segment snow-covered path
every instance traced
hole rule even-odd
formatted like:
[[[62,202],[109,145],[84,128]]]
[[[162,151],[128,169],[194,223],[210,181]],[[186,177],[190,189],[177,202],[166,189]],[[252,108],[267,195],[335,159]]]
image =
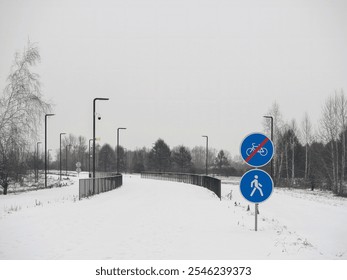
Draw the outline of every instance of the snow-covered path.
[[[196,186],[180,183],[142,179],[138,176],[126,175],[122,188],[80,201],[76,200],[78,189],[77,178],[73,186],[0,197],[0,259],[307,259],[346,258],[346,243],[342,237],[339,257],[334,247],[329,248],[328,243],[315,243],[309,239],[315,235],[295,227],[296,223],[290,224],[291,217],[286,215],[282,202],[273,202],[262,205],[258,232],[254,232],[254,218],[252,211],[246,212],[246,202],[240,198],[236,184],[223,185],[224,195],[232,189],[233,199],[220,201],[208,190]],[[305,201],[305,196],[297,198],[283,192],[277,195],[282,195],[286,200]],[[346,210],[346,201],[341,201],[342,205],[336,207]],[[275,194],[270,201],[280,200]],[[304,211],[307,204],[303,203]],[[345,224],[339,227],[345,229]]]

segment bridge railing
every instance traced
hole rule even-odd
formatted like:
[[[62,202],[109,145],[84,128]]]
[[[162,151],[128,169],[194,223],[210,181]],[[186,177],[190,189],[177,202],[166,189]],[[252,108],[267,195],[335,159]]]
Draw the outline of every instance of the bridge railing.
[[[118,175],[120,175],[116,173],[118,172],[106,172],[96,171],[95,173],[95,177],[98,178],[110,177]]]
[[[221,182],[219,179],[212,177],[204,175],[191,174],[187,173],[181,173],[161,172],[142,172],[141,174],[141,178],[154,179],[181,182],[200,186],[208,189],[213,192],[221,199]]]
[[[79,199],[80,199],[91,196],[101,193],[113,190],[122,186],[122,176],[120,173],[119,175],[115,175],[106,177],[96,178],[92,178],[80,179],[79,182]]]

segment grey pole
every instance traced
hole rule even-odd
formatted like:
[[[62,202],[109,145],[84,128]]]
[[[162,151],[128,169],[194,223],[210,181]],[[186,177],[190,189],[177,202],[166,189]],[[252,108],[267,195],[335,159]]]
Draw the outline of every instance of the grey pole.
[[[255,206],[255,231],[257,231],[258,223],[257,214],[258,216],[258,205],[260,204],[256,203]]]
[[[64,135],[67,133],[60,133],[60,174],[59,172],[60,176],[60,182],[62,179],[62,156],[61,147],[62,135]]]
[[[259,203],[255,204],[255,231],[257,231],[257,217],[259,210],[259,204],[257,204]],[[267,116],[263,116],[264,118],[272,120],[271,121],[271,140],[273,143],[273,117],[271,116],[265,115]],[[273,181],[273,175],[274,177],[273,170],[273,157],[271,160],[270,173],[272,179]]]
[[[56,115],[54,114],[45,114],[45,188],[47,188],[47,117]]]
[[[90,152],[91,146],[90,148],[91,144],[91,141],[93,141],[93,139],[89,139],[89,143],[88,158],[88,167],[89,179],[91,177],[90,166],[90,156],[91,158]]]
[[[39,144],[42,144],[42,142],[37,142],[37,148],[36,153],[37,151],[36,164],[35,177],[35,181],[38,182],[38,178],[39,168],[38,164],[39,160]]]
[[[273,117],[271,116],[263,116],[263,117],[271,120],[271,140],[273,143]],[[271,170],[270,168],[271,172],[270,170],[271,176],[271,178],[274,179],[273,176],[274,175],[273,172],[273,157],[271,160]]]
[[[208,136],[205,135],[201,136],[206,138],[206,177],[208,174]]]
[[[124,130],[127,128],[119,127],[121,128],[117,128],[117,170],[116,168],[117,174],[119,174],[119,130],[123,129]]]
[[[93,103],[93,178],[95,178],[95,105],[97,104],[95,104],[97,100],[109,100],[109,98],[94,98]],[[95,180],[93,180],[93,194],[95,194]]]

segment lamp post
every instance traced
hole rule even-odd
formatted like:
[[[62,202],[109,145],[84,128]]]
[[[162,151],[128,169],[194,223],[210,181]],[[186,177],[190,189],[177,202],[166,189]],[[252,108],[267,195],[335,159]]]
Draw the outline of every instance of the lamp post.
[[[121,128],[117,128],[117,171],[116,169],[117,173],[118,175],[119,173],[119,132],[120,130],[124,130],[127,128],[119,127]]]
[[[52,151],[52,149],[48,149],[48,160],[47,173],[49,173],[49,169],[50,155],[50,151]]]
[[[60,133],[60,174],[59,172],[60,176],[60,182],[62,179],[62,154],[61,147],[62,135],[64,135],[67,133]]]
[[[109,98],[94,98],[93,103],[93,178],[95,178],[95,115],[96,115],[95,111],[96,101],[99,100],[109,100]],[[93,182],[93,195],[95,192],[95,187]]]
[[[90,152],[91,146],[90,148],[91,144],[91,141],[93,141],[93,139],[89,139],[89,145],[88,156],[89,154],[88,159],[88,165],[89,179],[91,177],[90,168],[90,156],[91,158]]]
[[[36,164],[35,177],[35,181],[38,182],[39,165],[38,162],[39,164],[39,144],[42,144],[42,142],[37,142],[37,148],[36,152],[37,150]]]
[[[45,188],[47,188],[47,117],[56,115],[54,114],[45,114]]]
[[[89,168],[88,161],[89,163],[89,153],[87,154],[85,154],[85,168],[83,164],[83,169],[88,167],[87,166],[87,164]],[[89,172],[88,175],[90,174]]]
[[[201,136],[206,138],[206,177],[208,174],[208,136],[205,135]]]
[[[257,231],[257,216],[259,213],[259,205],[257,202],[255,205],[255,231]],[[271,141],[273,141],[273,117],[271,116],[266,115],[262,117],[265,117],[263,118],[270,119],[271,121]],[[271,161],[270,172],[272,180],[273,178],[273,159],[272,157]]]
[[[271,140],[273,143],[273,117],[271,116],[263,116],[264,118],[272,120],[271,121]],[[273,157],[271,160],[271,177],[273,180],[273,174],[274,176],[273,171]]]
[[[68,162],[68,149],[67,148],[72,146],[73,145],[69,144],[67,145],[66,146],[66,176],[67,176]]]

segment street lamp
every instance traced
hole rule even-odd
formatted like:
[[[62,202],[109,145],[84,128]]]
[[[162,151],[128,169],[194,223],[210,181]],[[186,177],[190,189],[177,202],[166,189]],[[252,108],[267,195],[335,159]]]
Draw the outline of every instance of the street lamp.
[[[271,116],[266,116],[268,115],[262,117],[265,117],[263,118],[270,119],[271,121],[271,140],[273,143],[273,117]],[[273,157],[271,160],[271,177],[273,180]]]
[[[67,176],[68,162],[68,157],[67,159],[68,153],[68,149],[67,148],[72,146],[73,145],[70,144],[66,145],[66,176]]]
[[[206,138],[206,177],[208,174],[208,136],[205,135],[201,136]]]
[[[127,128],[119,127],[121,128],[117,128],[117,174],[119,174],[119,130],[124,130]]]
[[[95,117],[96,115],[95,111],[96,101],[99,100],[109,100],[109,98],[94,98],[93,103],[93,178],[95,178]],[[93,195],[95,192],[95,182],[93,179]]]
[[[48,149],[48,162],[47,173],[49,173],[49,169],[50,155],[50,151],[52,151],[52,149]]]
[[[36,164],[35,177],[35,181],[38,182],[39,165],[39,144],[42,144],[42,142],[37,142],[37,148],[36,153],[37,151]]]
[[[91,148],[91,141],[93,141],[93,139],[89,139],[89,143],[88,158],[88,166],[89,178],[91,178],[90,165],[90,160],[91,156],[90,152]],[[99,138],[95,138],[96,141],[98,141],[101,139]]]
[[[47,188],[47,117],[56,115],[54,114],[45,114],[45,188]]]
[[[62,154],[61,147],[62,135],[64,135],[67,133],[60,133],[60,174],[59,172],[60,176],[60,182],[62,179]]]
[[[93,141],[93,139],[89,139],[89,148],[88,152],[89,156],[88,159],[88,164],[89,178],[91,177],[90,168],[90,156],[91,158],[90,152],[91,146],[90,148],[91,144],[91,141]]]

